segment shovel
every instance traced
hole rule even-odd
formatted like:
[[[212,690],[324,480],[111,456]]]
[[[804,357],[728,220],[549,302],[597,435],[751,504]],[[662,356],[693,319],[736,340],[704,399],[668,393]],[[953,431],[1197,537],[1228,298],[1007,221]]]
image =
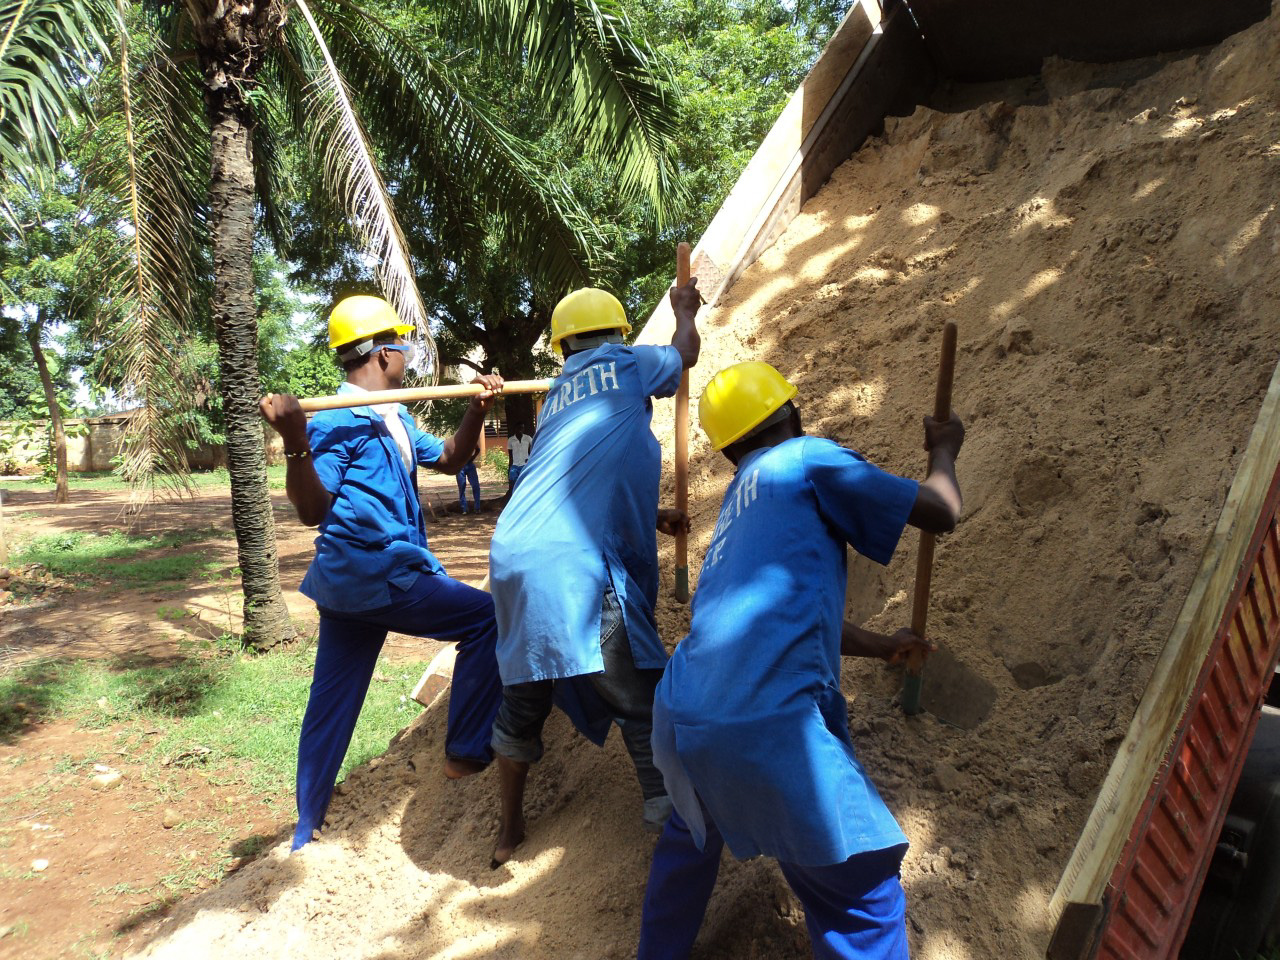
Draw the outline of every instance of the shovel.
[[[910,716],[927,710],[943,722],[964,729],[972,729],[985,720],[995,702],[995,688],[946,649],[939,649],[929,656],[930,670],[925,674],[925,656],[923,652],[913,652],[908,658],[901,701],[904,713]],[[935,542],[935,534],[921,531],[911,625],[912,633],[925,638]],[[957,333],[956,325],[949,322],[945,325],[935,401],[934,420],[944,421],[950,418]]]
[[[388,403],[410,403],[434,400],[476,396],[484,392],[485,388],[479,384],[450,385],[406,388],[360,393],[351,393],[299,399],[299,405],[304,412],[310,413],[325,410],[347,408]],[[547,392],[551,380],[506,381],[498,392],[505,395]]]
[[[682,374],[675,400],[674,420],[675,424],[675,436],[674,445],[675,467],[676,508],[688,515],[688,432],[689,410],[689,372],[686,368]],[[676,535],[675,599],[680,603],[688,603],[690,598],[687,551],[687,533],[681,528]],[[681,241],[677,246],[677,261],[676,286],[683,286],[690,281],[690,245]]]

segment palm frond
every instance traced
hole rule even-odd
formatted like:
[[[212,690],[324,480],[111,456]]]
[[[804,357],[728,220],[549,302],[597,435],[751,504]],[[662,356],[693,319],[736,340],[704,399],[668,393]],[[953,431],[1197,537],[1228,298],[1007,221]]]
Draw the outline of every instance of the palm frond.
[[[680,190],[675,176],[672,146],[678,136],[677,115],[678,89],[667,65],[634,39],[634,30],[617,0],[439,0],[451,14],[460,35],[483,54],[522,63],[554,116],[568,124],[589,151],[612,159],[624,195],[649,197],[660,218],[678,201]]]
[[[93,137],[97,152],[87,172],[92,182],[115,198],[124,242],[117,245],[105,271],[99,338],[105,351],[101,369],[109,372],[111,388],[142,403],[126,430],[121,472],[131,487],[131,506],[138,507],[153,501],[159,485],[178,490],[189,489],[186,449],[192,438],[187,414],[194,401],[182,371],[182,348],[190,333],[198,243],[205,227],[198,196],[199,170],[207,170],[207,137],[203,135],[199,92],[191,76],[175,66],[161,43],[152,44],[139,66],[132,62],[128,28],[118,31],[118,110],[103,111],[105,118]],[[126,18],[122,0],[118,0],[122,24]]]
[[[290,171],[289,149],[292,120],[287,105],[282,101],[280,84],[274,82],[273,70],[268,69],[261,75],[252,100],[254,120],[250,133],[253,143],[255,194],[259,207],[261,226],[278,252],[287,259],[294,229],[290,206],[294,199],[295,190]]]
[[[111,17],[111,8],[105,0],[0,0],[0,164],[10,174],[39,167],[55,168],[59,158],[57,146],[58,123],[64,116],[76,114],[80,106],[80,94],[90,58],[107,52],[101,30]]]
[[[397,219],[389,191],[379,171],[368,136],[342,76],[333,59],[324,36],[306,0],[295,0],[296,9],[302,14],[311,46],[307,48],[296,42],[298,31],[287,31],[295,64],[307,74],[306,115],[312,150],[322,159],[325,180],[330,190],[341,199],[375,267],[382,290],[403,321],[413,325],[420,339],[427,345],[432,383],[439,377],[438,355],[401,227]]]
[[[490,114],[482,98],[467,97],[466,85],[446,64],[430,57],[422,45],[356,5],[340,0],[319,4],[330,32],[330,48],[351,88],[359,95],[362,109],[389,155],[401,158],[399,192],[425,205],[440,234],[455,248],[440,253],[455,262],[478,248],[496,232],[508,250],[539,279],[559,289],[582,284],[602,265],[593,260],[604,245],[597,229],[572,192],[562,168],[533,161],[534,149]]]

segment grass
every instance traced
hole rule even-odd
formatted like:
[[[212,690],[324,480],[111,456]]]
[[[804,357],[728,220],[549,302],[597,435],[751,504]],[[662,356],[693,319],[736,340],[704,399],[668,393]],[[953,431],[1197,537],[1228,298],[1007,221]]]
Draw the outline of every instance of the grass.
[[[119,661],[53,660],[23,665],[0,677],[0,741],[14,742],[32,720],[70,719],[87,728],[119,727],[138,748],[133,754],[157,777],[166,766],[199,766],[216,782],[241,782],[263,797],[286,797],[292,793],[298,736],[314,663],[314,646],[304,643],[284,651],[256,657],[238,655],[225,647],[165,664],[137,665]],[[426,663],[382,664],[371,687],[340,776],[384,752],[391,737],[405,726],[421,709],[406,696]]]
[[[74,532],[36,537],[17,547],[10,555],[9,562],[11,566],[39,563],[57,576],[73,580],[89,578],[121,582],[132,585],[153,584],[168,581],[184,581],[197,576],[214,577],[225,565],[199,552],[167,553],[189,543],[228,538],[230,533],[208,528],[163,536],[138,536],[117,531],[105,534]]]
[[[68,481],[71,490],[112,491],[128,490],[128,484],[112,471],[69,472]],[[230,486],[229,473],[224,467],[211,470],[194,472],[188,475],[193,487],[203,489]],[[41,491],[54,489],[54,483],[38,475],[20,476],[0,476],[0,481],[4,486],[24,490]],[[271,489],[284,489],[285,465],[276,465],[267,467],[268,479]]]
[[[14,741],[32,720],[70,718],[83,728],[116,728],[131,747],[159,769],[162,759],[177,766],[199,765],[229,783],[242,778],[256,789],[272,795],[291,791],[301,715],[308,695],[315,648],[307,642],[260,658],[242,655],[235,637],[223,636],[185,642],[182,656],[166,662],[53,658],[21,664],[0,676],[0,741]],[[207,551],[177,551],[178,547],[224,535],[209,529],[159,537],[134,536],[118,532],[101,535],[76,532],[38,537],[20,546],[11,557],[11,566],[39,562],[56,575],[72,581],[110,580],[125,588],[153,588],[158,582],[217,577],[225,563],[208,560]],[[425,664],[384,665],[376,676],[393,675],[395,683],[373,682],[343,772],[383,752],[390,738],[419,710],[405,696]],[[156,610],[161,619],[176,620],[188,616],[185,608],[169,605]]]

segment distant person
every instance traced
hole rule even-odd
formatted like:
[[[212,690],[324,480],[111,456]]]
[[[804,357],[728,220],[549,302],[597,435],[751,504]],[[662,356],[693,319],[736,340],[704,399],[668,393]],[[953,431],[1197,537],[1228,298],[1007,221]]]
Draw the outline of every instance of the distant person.
[[[552,383],[537,426],[537,442],[494,532],[490,557],[491,584],[499,623],[499,662],[505,687],[492,741],[499,768],[502,815],[493,864],[505,863],[524,838],[523,793],[530,765],[543,756],[542,730],[555,699],[589,738],[601,745],[615,721],[635,766],[643,797],[643,823],[659,831],[670,811],[670,801],[651,756],[650,737],[653,692],[667,658],[654,618],[658,579],[655,525],[671,535],[688,522],[680,511],[658,511],[661,451],[651,431],[652,397],[674,396],[684,371],[695,364],[701,343],[693,320],[701,302],[694,281],[669,292],[677,323],[670,346],[624,346],[623,337],[630,329],[622,303],[604,290],[583,288],[564,297],[553,311],[551,344],[565,358],[562,372]]]
[[[739,858],[773,856],[803,906],[814,957],[866,960],[906,960],[905,901],[899,870],[908,842],[854,754],[840,681],[841,655],[894,659],[931,646],[905,628],[888,637],[843,622],[847,577],[846,544],[878,563],[887,565],[907,524],[938,534],[953,529],[961,513],[961,497],[953,466],[965,434],[959,419],[923,421],[931,468],[922,483],[888,474],[834,442],[804,435],[793,399],[797,389],[766,363],[746,361],[721,371],[709,383],[699,403],[699,419],[713,446],[736,465],[699,576],[689,633],[675,650],[655,695],[652,748],[675,808],[656,846],[643,907],[639,960],[684,960],[689,957],[716,880],[723,846]]]
[[[533,438],[525,434],[525,422],[516,422],[515,427],[515,432],[508,440],[509,465],[508,476],[510,489],[514,488],[515,484],[527,462],[532,444]]]
[[[489,374],[474,379],[485,391],[472,399],[454,435],[443,440],[420,431],[400,404],[369,405],[319,412],[308,422],[295,396],[272,394],[261,400],[261,414],[283,439],[287,467],[286,492],[304,526],[319,526],[315,557],[299,590],[316,602],[320,617],[314,673],[300,736],[297,772],[298,821],[291,849],[307,844],[321,826],[387,631],[458,643],[445,736],[445,774],[453,779],[480,771],[491,761],[490,734],[502,693],[494,650],[497,629],[490,595],[450,578],[429,548],[417,490],[417,467],[455,474],[476,446],[485,415],[503,379]],[[336,304],[329,319],[329,339],[348,376],[337,393],[356,394],[401,387],[412,346],[402,338],[413,331],[384,299],[355,295]]]
[[[466,486],[469,481],[472,490],[474,503],[474,513],[479,514],[481,510],[481,500],[478,474],[475,459],[481,450],[477,445],[468,461],[456,475],[461,513],[467,514]]]

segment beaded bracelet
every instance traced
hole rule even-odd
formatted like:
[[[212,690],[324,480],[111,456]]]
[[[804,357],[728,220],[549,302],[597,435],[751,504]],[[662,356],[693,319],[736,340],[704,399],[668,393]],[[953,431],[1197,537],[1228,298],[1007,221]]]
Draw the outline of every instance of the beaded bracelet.
[[[303,459],[309,456],[311,452],[309,448],[305,448],[305,449],[295,452],[284,451],[283,456],[287,459]]]

